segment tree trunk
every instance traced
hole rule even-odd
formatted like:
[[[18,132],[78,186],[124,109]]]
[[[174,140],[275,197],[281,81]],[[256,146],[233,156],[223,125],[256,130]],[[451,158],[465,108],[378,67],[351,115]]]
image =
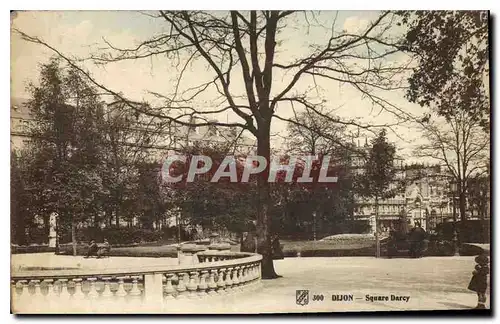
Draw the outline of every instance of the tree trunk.
[[[257,139],[257,154],[262,157],[264,157],[268,163],[266,168],[263,172],[259,173],[257,181],[258,189],[257,216],[257,252],[262,255],[262,279],[272,279],[278,277],[274,269],[271,245],[271,227],[272,221],[270,213],[271,196],[270,198],[270,185],[268,181],[270,162],[271,164],[270,153],[270,125],[259,125],[259,135]]]
[[[100,227],[99,224],[99,220],[100,220],[98,212],[95,212],[93,222],[93,226],[94,228],[98,228]]]
[[[73,256],[76,256],[77,254],[77,249],[76,232],[76,225],[74,221],[72,221],[71,228],[72,247],[73,251]]]
[[[105,224],[108,226],[106,227],[111,227],[112,223],[112,209],[106,208],[105,213]]]
[[[43,220],[44,228],[44,232],[47,238],[47,242],[49,241],[48,238],[50,234],[50,224],[49,219],[50,221],[50,216],[47,212],[43,213]]]
[[[461,221],[464,225],[465,224],[467,219],[466,218],[466,197],[465,192],[461,191],[460,190],[459,199],[459,206]]]
[[[120,226],[119,220],[120,218],[119,216],[120,212],[120,208],[118,205],[115,210],[115,224],[118,229]]]
[[[375,197],[375,231],[376,249],[376,258],[380,258],[380,243],[378,229],[379,224],[378,215],[378,208],[379,210],[378,201],[378,197]]]

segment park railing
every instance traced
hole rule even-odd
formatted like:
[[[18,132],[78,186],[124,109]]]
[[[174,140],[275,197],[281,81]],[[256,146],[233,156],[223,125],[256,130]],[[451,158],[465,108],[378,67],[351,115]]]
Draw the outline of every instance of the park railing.
[[[13,271],[11,275],[11,299],[12,311],[16,313],[108,313],[166,312],[173,313],[186,311],[182,307],[188,307],[192,311],[198,309],[203,312],[201,305],[212,300],[217,301],[218,297],[235,294],[260,285],[262,255],[250,253],[217,251],[197,252],[199,263],[183,265],[144,267],[139,266],[126,269],[98,269],[48,270],[37,272],[22,270]]]

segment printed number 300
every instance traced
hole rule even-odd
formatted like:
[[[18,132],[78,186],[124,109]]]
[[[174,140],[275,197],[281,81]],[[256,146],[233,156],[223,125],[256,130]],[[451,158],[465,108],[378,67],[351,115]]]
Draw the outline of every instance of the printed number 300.
[[[315,301],[322,301],[324,300],[324,296],[322,295],[313,295],[313,296],[312,300]]]

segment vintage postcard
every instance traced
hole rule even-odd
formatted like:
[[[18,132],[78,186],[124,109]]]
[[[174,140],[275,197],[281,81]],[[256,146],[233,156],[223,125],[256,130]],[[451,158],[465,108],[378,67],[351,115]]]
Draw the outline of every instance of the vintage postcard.
[[[11,312],[15,314],[224,314],[380,312],[468,310],[478,314],[491,313],[490,272],[491,211],[490,118],[490,16],[488,11],[156,11],[11,11],[11,143],[10,170]]]

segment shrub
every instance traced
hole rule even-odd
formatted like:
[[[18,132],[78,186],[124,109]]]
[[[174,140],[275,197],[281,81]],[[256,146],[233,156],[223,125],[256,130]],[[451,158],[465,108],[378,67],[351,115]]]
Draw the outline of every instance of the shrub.
[[[11,253],[14,254],[36,253],[38,253],[55,252],[55,248],[51,247],[47,245],[39,245],[21,246],[11,245]]]
[[[165,236],[165,231],[136,228],[121,227],[121,228],[112,227],[108,228],[98,228],[91,227],[87,228],[82,228],[77,231],[77,242],[81,242],[88,243],[91,239],[102,243],[105,237],[111,245],[115,245],[148,242],[159,242],[164,240]],[[61,243],[70,243],[72,238],[68,235],[61,236]]]
[[[44,227],[31,227],[29,230],[29,234],[27,238],[26,239],[26,243],[31,244],[35,243],[38,244],[48,243],[49,239],[48,237],[48,233]]]

